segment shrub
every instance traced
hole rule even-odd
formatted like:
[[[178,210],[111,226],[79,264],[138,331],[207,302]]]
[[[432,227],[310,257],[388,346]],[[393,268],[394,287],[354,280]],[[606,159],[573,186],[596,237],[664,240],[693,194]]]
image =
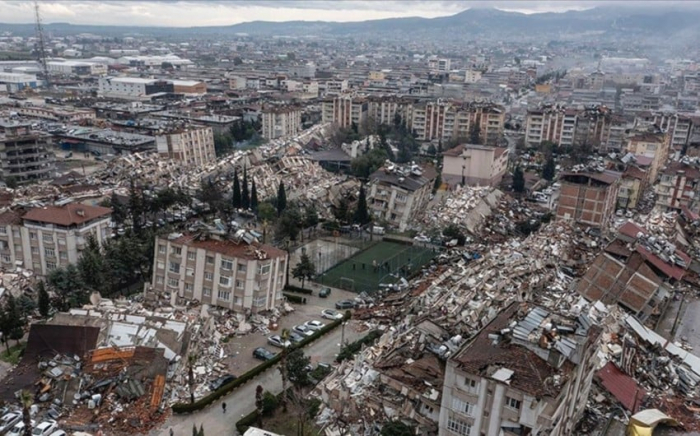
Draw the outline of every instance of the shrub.
[[[306,300],[305,298],[297,295],[287,294],[289,293],[283,293],[284,297],[286,298],[288,302],[296,304],[305,304]]]
[[[313,294],[313,290],[300,287],[289,284],[285,286],[284,290],[288,292],[292,292],[304,294],[311,295]]]
[[[273,411],[277,408],[279,404],[279,400],[277,396],[268,391],[266,391],[263,396],[263,415],[267,416],[271,415]]]
[[[373,343],[380,337],[382,333],[378,330],[372,330],[366,335],[362,338],[343,347],[340,352],[336,358],[336,362],[340,363],[343,361],[351,358],[361,350],[363,345],[369,345]]]

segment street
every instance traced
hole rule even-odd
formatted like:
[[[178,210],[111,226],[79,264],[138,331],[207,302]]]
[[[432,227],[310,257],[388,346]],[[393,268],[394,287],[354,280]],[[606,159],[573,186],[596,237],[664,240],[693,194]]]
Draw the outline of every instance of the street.
[[[279,371],[276,367],[262,374],[256,379],[247,383],[230,394],[201,411],[188,415],[172,415],[161,428],[150,433],[154,436],[169,436],[169,429],[173,429],[176,436],[191,436],[193,424],[198,427],[203,424],[206,435],[236,435],[235,423],[242,417],[254,410],[255,392],[258,384],[262,385],[265,390],[277,394],[282,391],[282,383]],[[305,348],[305,354],[311,358],[312,362],[332,362],[339,351],[342,331],[340,326],[332,332],[312,343],[309,347]],[[363,336],[366,332],[356,332],[357,324],[351,320],[345,327],[345,342],[352,342]],[[227,412],[223,413],[221,405],[225,401],[227,405]]]

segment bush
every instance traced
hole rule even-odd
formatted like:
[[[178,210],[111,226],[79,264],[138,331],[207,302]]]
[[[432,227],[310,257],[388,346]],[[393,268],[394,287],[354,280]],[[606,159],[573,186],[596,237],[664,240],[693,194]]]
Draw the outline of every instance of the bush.
[[[263,415],[267,416],[271,415],[273,411],[277,408],[280,402],[278,397],[270,392],[266,391],[263,396]]]
[[[295,286],[293,285],[286,285],[284,289],[285,291],[290,292],[294,292],[303,294],[312,295],[313,294],[313,290]]]
[[[283,293],[283,296],[286,298],[288,302],[296,304],[305,304],[307,300],[303,297],[286,293]]]
[[[258,414],[257,409],[253,411],[236,422],[236,428],[241,435],[245,433],[249,427],[256,425],[258,422]]]
[[[211,404],[215,401],[231,392],[256,377],[263,372],[279,363],[281,359],[281,353],[276,355],[271,359],[260,364],[239,377],[206,396],[192,403],[177,403],[172,406],[173,413],[178,414],[188,413],[200,410]],[[343,319],[334,321],[324,327],[311,336],[307,337],[302,341],[290,347],[290,351],[295,349],[302,348],[336,328],[349,318],[347,313]]]
[[[378,330],[372,330],[365,336],[357,341],[353,342],[342,348],[336,359],[338,363],[351,358],[361,350],[363,345],[371,345],[380,337],[382,333]]]

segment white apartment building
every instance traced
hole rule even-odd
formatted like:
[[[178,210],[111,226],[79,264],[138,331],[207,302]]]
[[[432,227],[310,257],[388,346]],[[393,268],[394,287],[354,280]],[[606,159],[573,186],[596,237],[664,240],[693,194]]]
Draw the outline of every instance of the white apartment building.
[[[210,127],[200,127],[190,126],[184,129],[171,132],[164,135],[160,135],[156,137],[156,145],[159,156],[170,159],[182,162],[184,166],[193,167],[203,167],[216,161],[213,129]]]
[[[585,408],[596,366],[596,341],[601,331],[586,315],[570,318],[552,314],[539,307],[529,308],[513,302],[447,362],[439,421],[439,436],[495,436],[510,435],[555,436],[574,435],[573,431]]]
[[[162,92],[174,92],[174,85],[170,82],[157,79],[122,77],[101,77],[98,82],[98,95],[103,97],[133,100],[148,99],[149,95]]]
[[[350,128],[354,122],[358,127],[365,119],[367,115],[368,102],[364,99],[353,98],[352,96],[338,96],[331,99],[327,99],[322,102],[322,121],[325,123],[335,123],[341,128]]]
[[[301,109],[297,107],[282,107],[278,108],[267,108],[262,111],[262,136],[267,139],[276,139],[295,135],[301,130]]]
[[[246,242],[245,237],[229,239],[222,237],[215,239],[213,235],[173,234],[166,238],[160,237],[156,239],[154,258],[152,286],[151,292],[155,295],[170,297],[173,302],[178,298],[186,300],[196,300],[202,303],[221,307],[239,312],[250,310],[255,313],[272,309],[280,304],[283,297],[282,291],[286,283],[286,270],[288,257],[285,251],[250,240]]]
[[[246,89],[247,87],[247,78],[242,76],[232,76],[230,77],[229,78],[229,89],[232,90],[239,90]]]
[[[28,105],[14,109],[18,114],[29,117],[34,118],[44,119],[66,123],[76,124],[84,120],[96,120],[96,115],[94,109],[66,109],[62,107],[42,106],[32,106]]]
[[[76,75],[81,76],[107,74],[107,66],[103,64],[94,62],[74,61],[73,60],[69,61],[54,60],[47,62],[47,67],[50,73],[60,75]]]
[[[465,83],[476,83],[480,80],[482,76],[482,72],[478,70],[466,70],[465,73]]]
[[[90,234],[101,244],[111,237],[110,219],[112,210],[108,208],[72,203],[61,206],[50,206],[31,209],[23,215],[12,211],[0,212],[0,258],[2,265],[6,268],[18,266],[33,270],[36,274],[45,276],[54,268],[77,262]]]
[[[344,93],[348,90],[348,79],[342,80],[328,80],[323,84],[324,94],[330,96],[334,95],[338,95]]]
[[[443,153],[442,181],[452,188],[461,185],[495,186],[499,184],[507,169],[508,159],[508,148],[466,144],[462,144]]]

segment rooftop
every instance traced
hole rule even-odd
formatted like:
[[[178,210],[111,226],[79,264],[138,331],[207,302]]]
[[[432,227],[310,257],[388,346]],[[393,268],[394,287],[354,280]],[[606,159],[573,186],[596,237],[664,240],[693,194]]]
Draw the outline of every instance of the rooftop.
[[[94,219],[108,216],[113,212],[110,208],[74,203],[61,206],[48,206],[41,208],[35,208],[28,211],[22,218],[24,221],[32,221],[59,225],[64,226],[79,225],[90,221]]]
[[[370,175],[371,182],[387,184],[399,187],[409,191],[415,191],[434,180],[437,174],[433,166],[418,167],[417,165],[404,171],[397,169],[395,164],[386,165]]]
[[[189,247],[199,248],[240,259],[255,260],[261,260],[260,254],[264,254],[266,258],[276,258],[286,256],[286,252],[282,250],[269,245],[262,244],[255,242],[249,244],[243,241],[239,242],[228,240],[206,239],[199,239],[197,234],[184,234],[170,240],[171,243],[185,245]]]

